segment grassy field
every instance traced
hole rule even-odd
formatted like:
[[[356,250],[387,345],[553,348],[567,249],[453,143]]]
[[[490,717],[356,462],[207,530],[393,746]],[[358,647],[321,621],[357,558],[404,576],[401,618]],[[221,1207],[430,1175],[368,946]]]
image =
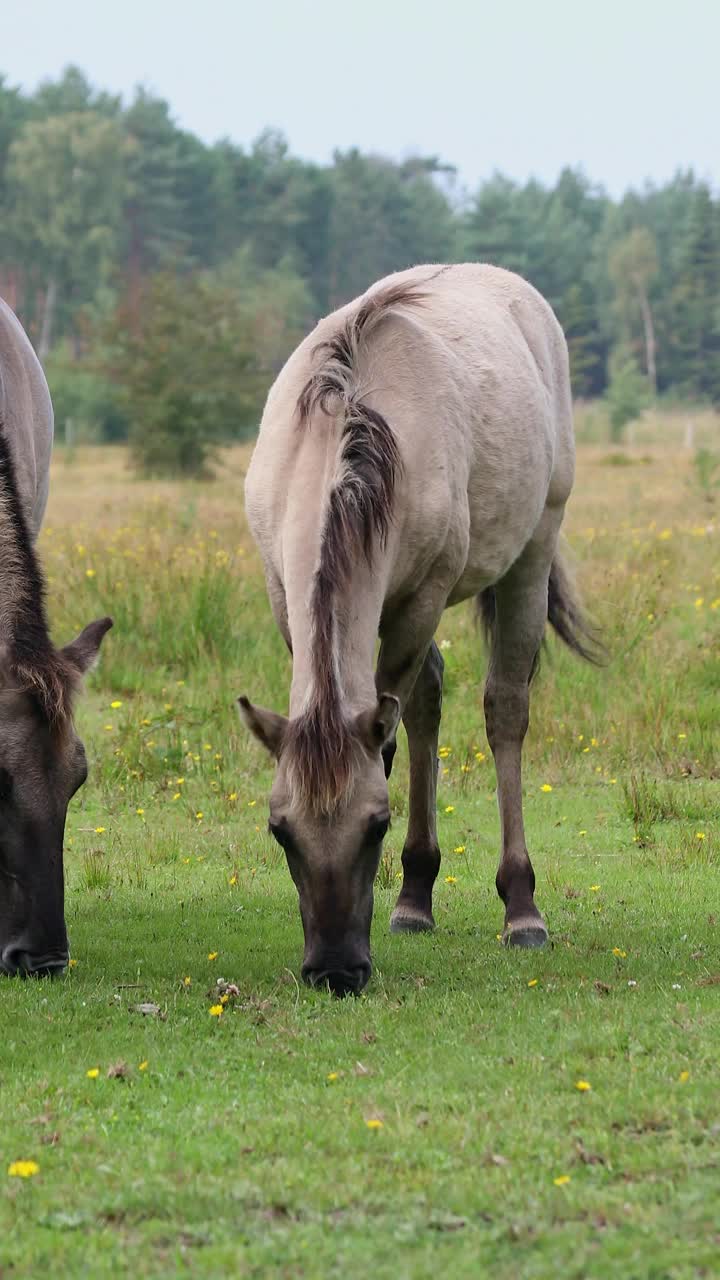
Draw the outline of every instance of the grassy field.
[[[294,888],[266,828],[270,766],[236,719],[237,693],[285,710],[290,663],[272,625],[257,559],[241,513],[246,449],[227,454],[213,484],[144,484],[131,478],[120,450],[57,455],[41,551],[49,576],[54,635],[63,642],[92,617],[110,611],[116,621],[77,714],[91,764],[90,780],[72,804],[66,833],[67,911],[74,965],[61,982],[3,981],[0,990],[0,1277],[77,1276],[479,1277],[700,1277],[720,1274],[720,876],[719,716],[720,662],[720,498],[700,478],[678,428],[672,447],[644,440],[628,452],[583,445],[567,530],[584,594],[605,629],[614,658],[605,672],[583,667],[550,641],[535,687],[525,778],[528,837],[553,946],[540,953],[506,953],[498,941],[503,912],[493,886],[498,842],[493,770],[480,712],[484,660],[469,606],[446,614],[440,634],[447,666],[439,821],[444,855],[433,936],[389,936],[406,816],[407,756],[402,742],[390,786],[394,820],[380,874],[373,937],[376,973],[361,1000],[336,1001],[298,985],[301,929]],[[35,1162],[34,1177],[8,1176],[15,1161]]]

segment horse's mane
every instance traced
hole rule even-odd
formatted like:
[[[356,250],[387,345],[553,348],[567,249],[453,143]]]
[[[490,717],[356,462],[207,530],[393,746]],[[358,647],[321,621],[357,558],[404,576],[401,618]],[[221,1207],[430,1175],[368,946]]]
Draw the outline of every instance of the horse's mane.
[[[309,808],[327,814],[350,795],[358,742],[343,713],[335,647],[336,600],[350,585],[354,563],[361,555],[371,568],[376,546],[384,547],[391,526],[394,491],[402,465],[397,441],[385,417],[362,398],[359,382],[359,356],[376,325],[396,307],[420,304],[427,295],[412,282],[389,285],[365,298],[337,332],[314,348],[313,356],[322,356],[299,396],[297,407],[300,429],[308,429],[317,411],[342,420],[341,443],[336,476],[329,494],[318,565],[313,581],[310,604],[313,627],[313,682],[308,706],[288,727],[283,753],[287,752],[292,784]]]
[[[72,699],[78,677],[71,664],[53,645],[50,637],[45,606],[45,583],[21,503],[12,453],[3,422],[0,416],[0,645],[5,645],[8,674],[14,686],[32,694],[48,722],[55,728],[61,729],[70,718]]]

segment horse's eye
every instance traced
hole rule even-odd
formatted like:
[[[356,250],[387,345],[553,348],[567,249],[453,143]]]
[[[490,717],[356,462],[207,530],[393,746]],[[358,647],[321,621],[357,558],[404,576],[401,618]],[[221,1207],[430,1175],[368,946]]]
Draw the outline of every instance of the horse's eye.
[[[0,768],[0,803],[5,803],[11,798],[13,787],[13,781],[12,776],[5,768]]]
[[[390,819],[388,814],[380,817],[375,817],[370,820],[367,830],[367,842],[373,844],[378,844],[382,841],[386,834],[390,824]]]

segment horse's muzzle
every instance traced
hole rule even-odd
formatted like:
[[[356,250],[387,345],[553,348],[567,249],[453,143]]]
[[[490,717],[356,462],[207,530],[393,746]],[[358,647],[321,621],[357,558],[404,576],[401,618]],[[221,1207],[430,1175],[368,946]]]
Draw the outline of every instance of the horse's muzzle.
[[[67,968],[69,957],[67,952],[35,955],[28,951],[10,945],[4,949],[0,956],[0,974],[7,976],[40,977],[53,977],[60,976]]]
[[[303,965],[302,978],[307,984],[315,988],[327,987],[332,994],[341,998],[350,995],[359,995],[367,984],[371,975],[372,967],[368,961],[348,968],[311,968]]]

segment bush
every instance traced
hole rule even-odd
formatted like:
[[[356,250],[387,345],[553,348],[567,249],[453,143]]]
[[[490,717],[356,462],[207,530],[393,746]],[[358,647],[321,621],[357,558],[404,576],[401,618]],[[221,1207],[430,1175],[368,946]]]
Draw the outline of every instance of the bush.
[[[610,436],[613,443],[621,443],[626,425],[639,417],[650,401],[649,387],[646,379],[640,371],[633,357],[617,351],[611,358],[609,367],[610,377],[609,384],[604,398],[610,421]]]
[[[109,363],[130,423],[129,438],[135,465],[146,474],[200,475],[219,442],[239,437],[256,424],[269,379],[258,366],[251,327],[236,290],[203,276],[181,276],[168,272],[153,277],[145,287],[139,308],[121,307],[116,317]]]

